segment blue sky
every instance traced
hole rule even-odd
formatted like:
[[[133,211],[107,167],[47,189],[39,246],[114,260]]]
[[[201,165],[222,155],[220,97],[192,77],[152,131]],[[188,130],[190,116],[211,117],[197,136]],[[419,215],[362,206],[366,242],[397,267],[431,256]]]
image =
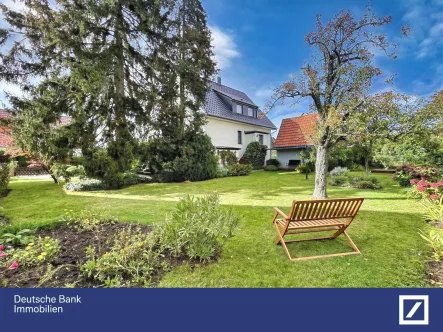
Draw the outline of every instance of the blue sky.
[[[291,74],[297,72],[305,60],[309,60],[310,50],[304,40],[306,34],[315,29],[315,14],[321,14],[326,21],[341,9],[350,10],[358,18],[364,11],[367,1],[311,0],[202,0],[213,35],[213,42],[223,84],[245,91],[256,104],[262,108],[272,93],[270,89],[289,79]],[[373,92],[394,89],[403,93],[427,96],[438,90],[443,89],[443,0],[372,0],[371,9],[379,16],[392,15],[392,22],[382,29],[392,42],[398,43],[398,58],[393,60],[381,55],[376,54],[374,61],[382,70],[384,77],[396,74],[393,84],[386,85],[382,77],[373,84]],[[294,116],[309,111],[309,101],[305,100],[296,105],[278,106],[267,115],[279,127],[282,118]],[[403,25],[411,25],[412,31],[408,38],[401,38],[400,29]]]
[[[212,31],[214,49],[223,83],[246,92],[255,103],[262,108],[272,93],[270,89],[289,79],[290,75],[297,72],[305,60],[309,60],[310,50],[304,40],[306,34],[314,30],[316,14],[321,14],[326,21],[341,9],[351,10],[357,18],[364,12],[367,0],[205,0],[201,0],[208,15],[208,22]],[[397,60],[392,60],[378,54],[373,60],[382,69],[384,77],[396,74],[396,79],[391,85],[385,86],[383,77],[374,82],[373,93],[391,88],[403,93],[427,96],[438,90],[443,89],[443,0],[373,0],[371,6],[376,15],[392,15],[392,23],[384,27],[382,32],[399,45]],[[278,128],[282,119],[298,115],[309,110],[309,100],[307,99],[296,105],[277,106],[268,115]],[[22,92],[17,88],[0,81],[0,101],[4,99],[3,90],[18,94]],[[400,38],[400,29],[402,25],[410,25],[413,30],[408,38]],[[4,3],[16,9],[20,9],[21,5],[13,0],[0,0]]]

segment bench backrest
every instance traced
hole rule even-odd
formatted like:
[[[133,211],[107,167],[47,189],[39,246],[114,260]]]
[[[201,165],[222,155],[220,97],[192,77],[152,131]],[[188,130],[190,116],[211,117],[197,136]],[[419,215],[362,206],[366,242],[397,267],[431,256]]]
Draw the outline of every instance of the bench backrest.
[[[341,199],[328,199],[318,200],[298,201],[294,200],[288,217],[292,221],[302,221],[328,219],[349,218],[354,218],[363,202],[364,198],[343,198]]]

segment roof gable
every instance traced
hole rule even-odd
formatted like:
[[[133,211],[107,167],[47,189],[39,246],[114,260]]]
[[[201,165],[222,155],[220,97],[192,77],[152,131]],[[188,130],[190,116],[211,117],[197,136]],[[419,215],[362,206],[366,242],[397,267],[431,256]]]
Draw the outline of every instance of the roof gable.
[[[225,119],[273,129],[277,127],[265,116],[245,93],[217,83],[211,82],[209,90],[207,94],[204,109],[207,115]],[[258,110],[257,118],[241,114],[235,113],[232,110],[232,100],[238,103],[249,105]],[[226,101],[230,99],[230,102]]]
[[[274,145],[275,149],[276,148],[303,147],[313,145],[313,141],[312,138],[315,132],[315,126],[318,120],[318,113],[313,113],[309,114],[305,114],[298,117],[283,119],[280,128],[277,138]]]

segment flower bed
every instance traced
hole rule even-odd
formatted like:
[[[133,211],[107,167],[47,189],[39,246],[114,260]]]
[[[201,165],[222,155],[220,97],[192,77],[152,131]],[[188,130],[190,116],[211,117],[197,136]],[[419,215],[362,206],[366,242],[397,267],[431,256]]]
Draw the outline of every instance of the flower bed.
[[[433,167],[419,166],[411,165],[407,164],[396,168],[395,176],[393,176],[393,180],[398,181],[400,185],[406,187],[411,185],[411,180],[420,180],[433,182],[438,181],[441,176],[441,170],[437,168]]]

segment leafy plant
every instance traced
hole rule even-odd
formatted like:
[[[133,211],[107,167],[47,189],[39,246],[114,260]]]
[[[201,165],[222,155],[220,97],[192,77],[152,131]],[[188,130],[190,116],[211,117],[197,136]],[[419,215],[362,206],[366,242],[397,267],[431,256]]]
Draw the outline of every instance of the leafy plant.
[[[430,231],[428,235],[421,231],[419,234],[428,244],[433,250],[433,257],[436,261],[440,261],[443,256],[443,236],[441,236],[441,232],[438,231],[434,229]]]
[[[7,189],[10,179],[10,168],[8,164],[2,164],[4,165],[0,165],[0,196],[5,193],[6,193],[8,189]]]
[[[221,150],[219,153],[220,159],[222,163],[223,166],[227,166],[228,167],[234,165],[238,163],[238,160],[234,152],[227,150]]]
[[[330,174],[332,176],[337,176],[344,175],[348,173],[350,173],[349,172],[348,168],[344,167],[343,167],[337,166],[339,167],[335,167],[332,171],[331,169]]]
[[[86,277],[103,282],[105,287],[147,287],[151,282],[152,276],[160,271],[169,269],[168,264],[162,259],[163,255],[159,249],[159,240],[158,233],[154,232],[146,233],[140,228],[133,229],[129,227],[115,235],[112,241],[113,243],[110,251],[103,253],[98,252],[92,247],[85,248],[88,260],[82,265],[81,270]]]
[[[217,169],[216,177],[218,178],[225,177],[229,175],[229,171],[226,167],[220,166],[218,166]]]
[[[300,165],[295,168],[295,170],[298,174],[299,173],[306,173],[306,165],[304,164],[302,164]]]
[[[329,182],[330,185],[333,186],[343,186],[349,183],[349,179],[347,176],[339,175],[337,176],[330,177]]]
[[[208,260],[214,257],[217,251],[227,239],[233,236],[233,232],[239,222],[240,218],[230,209],[225,209],[220,206],[219,196],[215,193],[197,198],[190,196],[181,199],[172,215],[171,219],[166,222],[160,236],[162,246],[169,251],[175,256],[185,255],[191,259]]]
[[[425,199],[422,200],[422,205],[425,209],[425,218],[427,221],[443,223],[443,194],[438,201],[433,200],[429,198]]]
[[[256,141],[249,143],[247,147],[243,156],[244,159],[247,164],[251,164],[254,169],[261,169],[263,166],[265,161],[267,150],[267,146],[265,145],[260,144],[260,142]]]
[[[251,172],[253,168],[252,165],[248,164],[238,164],[231,166],[229,169],[229,175],[232,176],[242,176],[249,175]]]
[[[18,262],[20,266],[27,267],[39,265],[49,261],[53,259],[58,253],[60,249],[59,241],[48,236],[43,238],[39,237],[32,242],[28,243],[25,248],[19,248],[9,249],[7,252],[8,256],[7,257],[8,266],[14,262]]]
[[[24,229],[14,233],[5,233],[1,235],[0,236],[0,244],[9,244],[13,246],[22,246],[27,245],[32,242],[33,242],[35,237],[30,234],[34,233],[29,229]]]
[[[266,171],[277,171],[280,169],[276,166],[272,165],[267,165],[269,166],[265,166],[264,169]]]
[[[354,188],[367,189],[381,189],[382,187],[377,178],[373,176],[347,175],[339,175],[335,176],[331,176],[328,183],[332,186],[350,187]]]
[[[101,214],[87,210],[83,210],[78,213],[71,211],[65,210],[65,215],[59,220],[64,223],[65,223],[79,232],[96,230],[100,225],[110,223],[114,223],[118,222],[118,219],[114,217]]]

